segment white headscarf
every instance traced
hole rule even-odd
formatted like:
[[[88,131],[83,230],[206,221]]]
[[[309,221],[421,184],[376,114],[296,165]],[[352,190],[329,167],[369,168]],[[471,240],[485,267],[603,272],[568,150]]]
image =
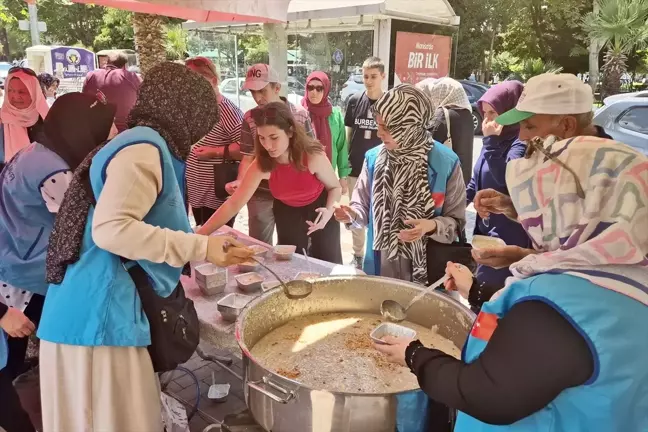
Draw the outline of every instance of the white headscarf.
[[[454,108],[472,110],[471,106],[463,86],[457,81],[451,78],[446,77],[438,79],[432,78],[425,79],[415,86],[428,96],[432,104],[434,112],[440,107],[449,108]]]

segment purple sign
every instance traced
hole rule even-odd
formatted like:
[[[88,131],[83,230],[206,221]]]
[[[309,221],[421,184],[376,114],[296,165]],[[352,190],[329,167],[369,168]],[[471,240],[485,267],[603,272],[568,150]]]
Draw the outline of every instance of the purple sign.
[[[51,50],[53,72],[56,76],[64,78],[76,78],[85,77],[87,73],[95,69],[95,54],[88,50],[82,48],[72,47],[59,47]]]

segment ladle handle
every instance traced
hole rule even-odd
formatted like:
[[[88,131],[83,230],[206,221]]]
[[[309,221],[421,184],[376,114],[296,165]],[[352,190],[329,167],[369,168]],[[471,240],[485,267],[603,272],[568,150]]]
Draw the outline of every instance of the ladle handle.
[[[263,262],[255,257],[251,257],[252,261],[253,260],[263,267],[273,275],[282,285],[283,287],[284,283],[283,280],[271,269]]]
[[[415,296],[410,302],[405,309],[405,311],[409,310],[410,307],[417,301],[421,299],[429,292],[437,288],[443,284],[445,283],[445,281],[449,279],[449,275],[444,275],[444,276],[426,288],[425,289],[422,295],[418,296]]]

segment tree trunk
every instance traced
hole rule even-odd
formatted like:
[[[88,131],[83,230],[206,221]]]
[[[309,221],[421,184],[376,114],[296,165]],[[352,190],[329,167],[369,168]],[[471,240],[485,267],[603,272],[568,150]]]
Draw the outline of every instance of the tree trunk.
[[[592,92],[595,93],[599,79],[599,57],[600,51],[602,47],[598,41],[591,39],[589,46],[589,84],[592,88]],[[600,8],[598,0],[594,0],[593,5],[593,11],[594,15],[598,15]]]
[[[0,45],[2,46],[2,50],[3,54],[2,56],[4,61],[10,61],[11,55],[10,48],[7,31],[6,27],[0,27]]]
[[[134,30],[134,37],[141,73],[145,76],[148,71],[157,64],[166,61],[165,34],[161,16],[154,15],[134,13],[133,15],[132,22]]]

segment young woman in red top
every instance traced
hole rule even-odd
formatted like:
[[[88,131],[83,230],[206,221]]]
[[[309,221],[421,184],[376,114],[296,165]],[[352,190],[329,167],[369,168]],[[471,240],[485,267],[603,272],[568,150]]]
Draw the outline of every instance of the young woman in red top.
[[[310,236],[311,243],[309,256],[334,263],[342,264],[339,223],[331,219],[335,205],[341,197],[341,186],[321,144],[309,137],[295,119],[286,104],[277,102],[253,109],[252,114],[257,127],[256,157],[236,191],[199,230],[200,234],[208,235],[229,221],[250,199],[262,180],[268,180],[274,201],[273,209],[275,218],[279,244],[296,245],[298,253],[308,246]],[[319,216],[319,222],[314,222]]]

